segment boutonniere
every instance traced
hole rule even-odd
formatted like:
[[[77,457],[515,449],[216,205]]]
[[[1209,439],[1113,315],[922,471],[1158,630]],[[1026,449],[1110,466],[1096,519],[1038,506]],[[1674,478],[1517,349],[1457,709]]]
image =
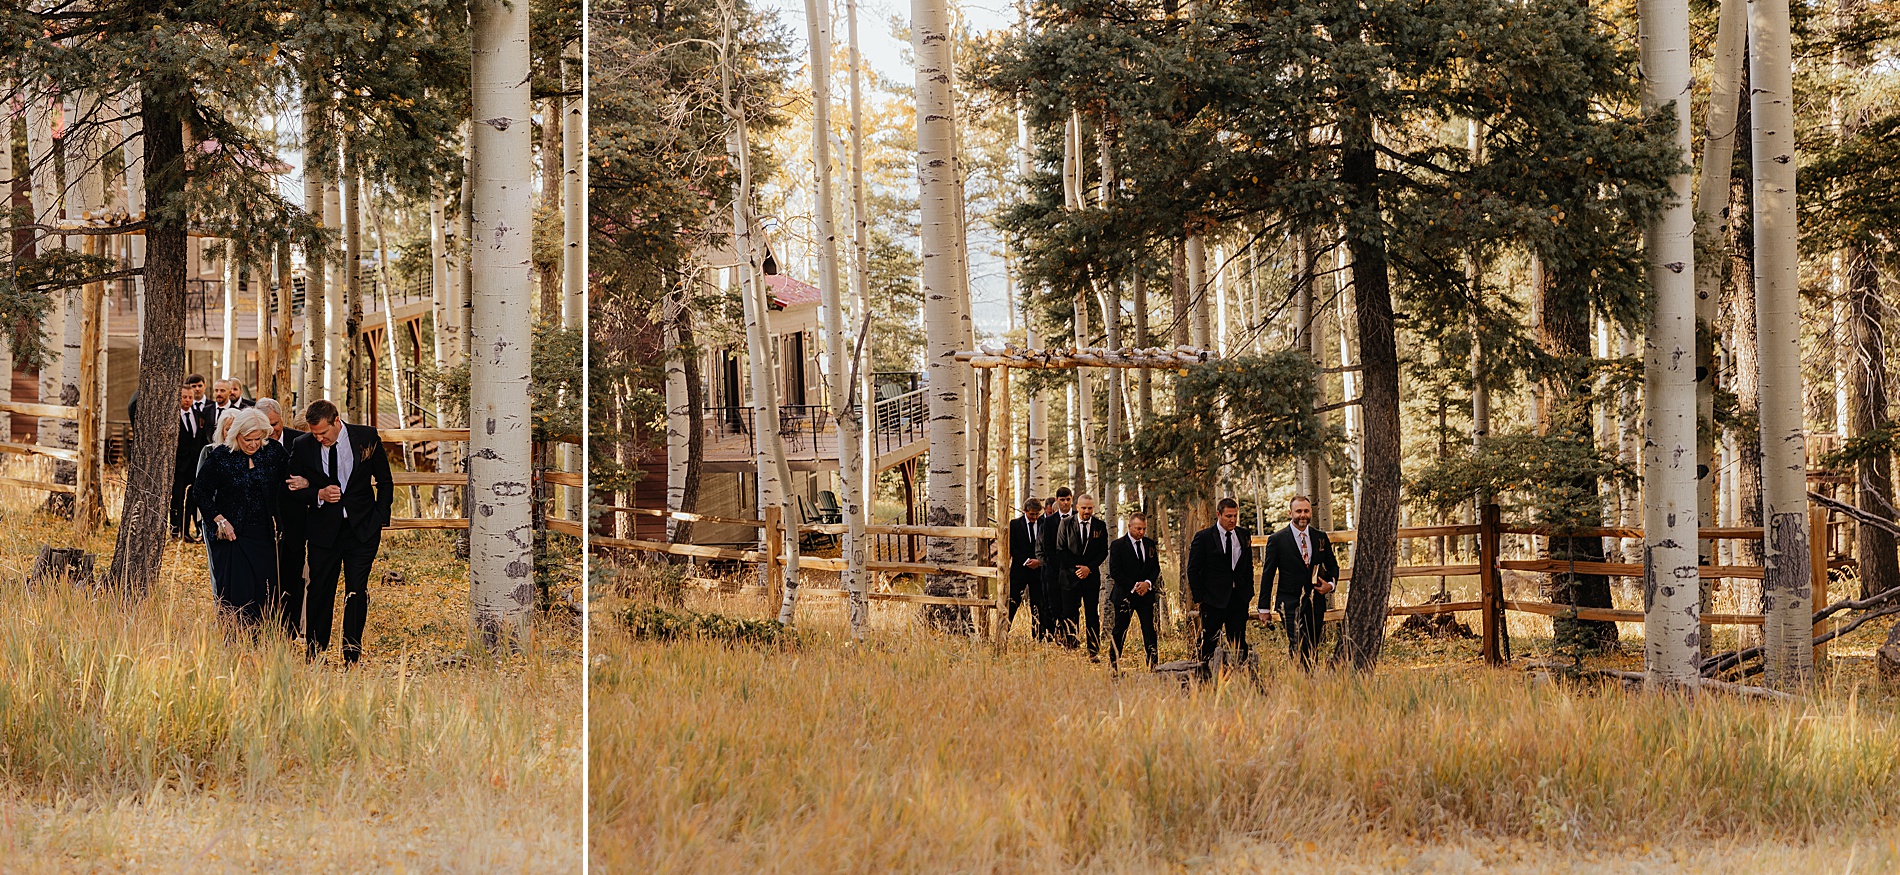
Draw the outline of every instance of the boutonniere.
[[[373,453],[379,448],[377,444],[372,444],[361,451],[359,455],[359,461],[365,461],[369,460]]]

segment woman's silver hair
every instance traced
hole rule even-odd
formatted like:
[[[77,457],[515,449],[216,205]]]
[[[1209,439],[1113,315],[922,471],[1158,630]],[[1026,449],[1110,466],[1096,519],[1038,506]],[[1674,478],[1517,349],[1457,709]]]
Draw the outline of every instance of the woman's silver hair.
[[[227,412],[219,419],[219,443],[235,451],[239,451],[238,442],[245,434],[258,433],[268,436],[272,429],[267,416],[253,407]]]

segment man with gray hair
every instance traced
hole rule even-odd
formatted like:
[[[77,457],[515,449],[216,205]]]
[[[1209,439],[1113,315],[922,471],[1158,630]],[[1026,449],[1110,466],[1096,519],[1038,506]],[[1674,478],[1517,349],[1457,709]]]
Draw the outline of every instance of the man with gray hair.
[[[1064,520],[1058,528],[1055,549],[1057,559],[1055,579],[1060,588],[1053,596],[1059,606],[1056,616],[1061,627],[1064,647],[1076,648],[1078,631],[1084,631],[1090,661],[1099,661],[1101,624],[1100,617],[1100,567],[1107,558],[1109,545],[1108,531],[1104,521],[1095,516],[1096,500],[1085,493],[1076,499],[1074,515]],[[1077,629],[1085,616],[1086,623],[1082,630]]]
[[[278,508],[278,556],[279,570],[275,609],[290,639],[294,640],[302,634],[304,596],[307,582],[308,512],[306,496],[287,485],[279,495]],[[255,408],[269,419],[273,429],[268,439],[288,449],[306,433],[286,426],[280,403],[271,397],[256,400]]]

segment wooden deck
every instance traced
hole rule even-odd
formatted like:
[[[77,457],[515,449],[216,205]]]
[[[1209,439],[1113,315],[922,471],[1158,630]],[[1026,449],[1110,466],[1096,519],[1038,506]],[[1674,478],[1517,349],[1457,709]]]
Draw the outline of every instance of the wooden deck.
[[[779,433],[783,437],[788,464],[793,470],[810,472],[839,470],[841,455],[836,424],[824,407],[813,405],[788,405],[781,408]],[[920,390],[877,401],[875,406],[876,426],[874,433],[876,470],[888,470],[924,453],[928,444],[924,423],[927,411],[924,393]],[[700,417],[705,440],[704,461],[705,471],[730,473],[755,470],[757,448],[750,409],[741,407],[709,408]]]

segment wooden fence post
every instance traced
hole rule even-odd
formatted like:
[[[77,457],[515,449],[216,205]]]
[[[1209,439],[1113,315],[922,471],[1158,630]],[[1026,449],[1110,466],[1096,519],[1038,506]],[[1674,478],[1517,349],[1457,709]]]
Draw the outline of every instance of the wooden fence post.
[[[1811,610],[1818,610],[1828,603],[1828,509],[1809,504],[1810,565],[1811,569]],[[1813,647],[1813,660],[1817,669],[1825,662],[1827,655],[1827,644],[1820,644]],[[1816,636],[1823,634],[1832,626],[1832,621],[1824,620],[1813,625],[1812,634]]]
[[[1013,509],[1010,482],[1012,431],[1009,388],[1009,368],[997,368],[997,378],[994,383],[995,395],[991,403],[996,412],[997,425],[994,431],[996,450],[996,537],[991,552],[998,575],[995,583],[994,642],[999,653],[1004,650],[1010,624],[1007,604],[1012,585],[1010,578],[1012,563],[1009,527]]]
[[[783,537],[782,506],[774,504],[763,508],[764,525],[761,551],[766,559],[763,565],[765,578],[762,589],[764,594],[766,617],[776,622],[783,596],[783,583],[782,560],[780,553]]]
[[[1487,664],[1498,665],[1503,663],[1500,645],[1500,636],[1503,617],[1503,600],[1500,573],[1498,566],[1500,511],[1498,504],[1488,502],[1480,510],[1479,556],[1482,612],[1482,653]]]

